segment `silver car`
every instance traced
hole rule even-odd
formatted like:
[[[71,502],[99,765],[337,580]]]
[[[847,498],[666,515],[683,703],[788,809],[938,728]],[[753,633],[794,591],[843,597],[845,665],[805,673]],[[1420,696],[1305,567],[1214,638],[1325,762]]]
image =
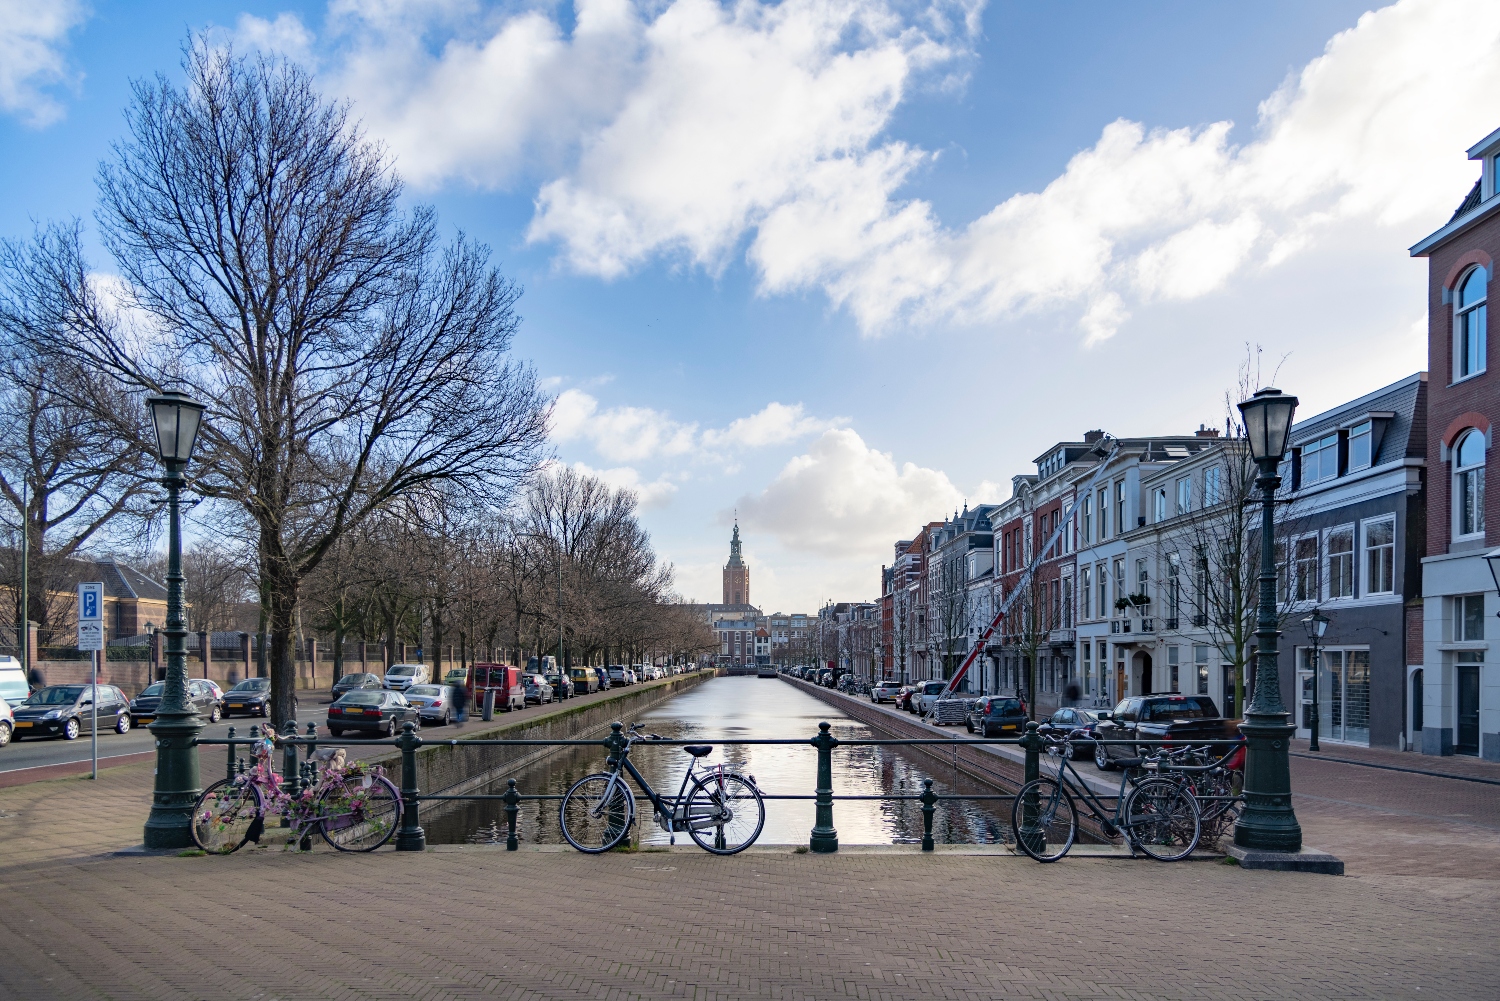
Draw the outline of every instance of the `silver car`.
[[[449,725],[455,710],[455,696],[453,687],[444,685],[428,685],[412,685],[405,693],[408,702],[418,710],[419,718],[423,723],[432,722],[442,725]]]
[[[524,691],[524,696],[527,703],[539,705],[553,701],[553,688],[541,674],[528,674],[523,677]]]
[[[870,698],[873,703],[881,703],[894,700],[901,687],[901,682],[887,679],[876,682],[870,689]]]

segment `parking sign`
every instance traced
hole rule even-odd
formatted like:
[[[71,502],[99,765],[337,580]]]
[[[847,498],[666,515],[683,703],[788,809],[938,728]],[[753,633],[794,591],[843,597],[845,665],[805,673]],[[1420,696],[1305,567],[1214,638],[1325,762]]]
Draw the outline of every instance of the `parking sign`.
[[[99,651],[104,649],[103,622],[103,586],[102,582],[79,583],[78,602],[78,649],[82,651]]]

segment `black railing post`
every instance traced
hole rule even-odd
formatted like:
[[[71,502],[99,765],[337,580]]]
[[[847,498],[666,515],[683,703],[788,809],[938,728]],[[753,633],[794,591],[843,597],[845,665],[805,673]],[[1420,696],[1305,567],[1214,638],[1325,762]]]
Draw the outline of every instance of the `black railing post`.
[[[306,737],[308,741],[306,748],[306,759],[311,760],[317,748],[316,742],[317,732],[316,724],[312,722],[308,722],[306,730]]]
[[[297,738],[296,721],[288,720],[283,724],[281,736],[285,742],[283,748],[283,784],[288,796],[295,800],[299,796],[300,790],[297,750],[295,743],[291,743]],[[287,829],[291,826],[290,812],[283,814],[280,826]]]
[[[831,772],[831,750],[840,743],[830,732],[830,724],[825,721],[819,723],[819,733],[809,741],[818,751],[815,823],[810,836],[809,849],[816,853],[832,853],[838,850],[837,832],[833,826],[833,796]]]
[[[921,848],[924,852],[934,851],[933,828],[935,806],[939,799],[938,794],[933,791],[933,780],[927,777],[924,781],[924,792],[919,796],[922,803],[923,823],[924,830]]]
[[[416,732],[415,723],[406,722],[396,742],[402,754],[401,792],[403,808],[400,828],[396,840],[396,851],[425,851],[425,833],[420,825],[419,816],[419,791],[417,781],[416,752],[423,742]]]
[[[618,768],[625,755],[630,740],[623,734],[623,723],[614,721],[611,725],[611,734],[602,741],[609,752],[605,766],[610,769]],[[611,806],[610,817],[611,825],[624,826],[626,819],[618,806]],[[626,836],[616,848],[631,848],[628,830]]]
[[[504,798],[508,832],[506,846],[507,851],[518,851],[517,825],[519,805],[521,798],[516,789],[516,779],[510,779]]]
[[[227,736],[229,743],[227,745],[227,767],[226,778],[231,782],[234,780],[236,772],[236,753],[237,745],[233,743],[236,735],[236,727],[230,726],[227,732]]]
[[[1039,725],[1035,720],[1026,723],[1026,733],[1018,742],[1025,751],[1024,778],[1027,787],[1022,802],[1022,823],[1019,834],[1040,850],[1043,836],[1037,829],[1038,809],[1037,787],[1029,785],[1040,777],[1040,750],[1044,742],[1039,732]]]

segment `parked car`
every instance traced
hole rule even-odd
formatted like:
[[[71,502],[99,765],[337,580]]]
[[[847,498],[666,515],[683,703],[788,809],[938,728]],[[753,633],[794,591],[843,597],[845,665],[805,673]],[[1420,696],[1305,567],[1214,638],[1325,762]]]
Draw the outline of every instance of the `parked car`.
[[[409,703],[417,709],[419,720],[424,723],[432,722],[445,726],[450,724],[455,707],[455,696],[453,687],[445,685],[430,685],[414,685],[404,693]]]
[[[25,702],[30,695],[30,688],[20,661],[12,656],[0,657],[0,698],[13,708]]]
[[[548,683],[552,687],[555,698],[570,698],[574,693],[572,679],[555,672],[544,675]]]
[[[947,689],[947,682],[939,680],[930,680],[922,683],[912,697],[913,711],[919,714],[926,714],[933,706],[937,700],[939,695]]]
[[[474,664],[471,669],[469,693],[471,704],[481,710],[488,690],[495,690],[495,708],[503,712],[525,708],[526,701],[521,669],[512,665],[490,664]]]
[[[1234,721],[1222,718],[1213,700],[1207,696],[1181,694],[1133,697],[1121,700],[1109,716],[1100,720],[1093,732],[1100,740],[1238,739],[1240,735]],[[1105,771],[1114,768],[1113,759],[1139,756],[1141,748],[1128,745],[1107,745],[1094,742],[1095,765]]]
[[[1093,737],[1096,728],[1103,720],[1107,720],[1112,714],[1107,710],[1064,707],[1054,712],[1045,722],[1054,729],[1070,735],[1069,747],[1073,761],[1094,755],[1096,747]],[[1074,737],[1074,733],[1084,734]]]
[[[365,689],[379,689],[384,687],[381,676],[371,673],[357,673],[345,674],[332,686],[331,693],[335,700],[347,691]]]
[[[524,675],[523,685],[525,702],[539,705],[553,701],[553,689],[543,676],[536,674]]]
[[[757,678],[769,678],[774,679],[778,677],[778,673],[774,667],[769,665],[762,665],[758,667],[757,674]]]
[[[628,668],[620,665],[616,665],[608,667],[608,674],[612,683],[622,686],[626,686],[634,683],[631,677],[631,673]]]
[[[611,681],[608,671],[601,667],[590,668],[598,679],[598,688],[602,691],[609,690],[611,686]]]
[[[270,678],[257,678],[245,679],[226,692],[223,702],[223,715],[227,717],[240,714],[264,717],[269,716],[269,703],[271,686]],[[341,692],[336,683],[333,690],[335,699]],[[351,676],[345,676],[340,683],[346,680]],[[374,678],[373,674],[365,677]],[[378,678],[375,683],[378,688]]]
[[[393,737],[407,721],[420,724],[419,711],[399,692],[383,690],[361,690],[346,692],[328,708],[327,723],[329,734],[337,739],[349,730],[378,736]]]
[[[598,679],[591,668],[573,667],[568,669],[575,693],[581,695],[593,693],[599,690]]]
[[[7,701],[0,699],[0,746],[8,745],[14,732],[14,718],[12,709]]]
[[[402,691],[414,685],[431,683],[431,669],[425,664],[394,664],[386,672],[383,679],[384,688],[394,691]]]
[[[966,728],[971,733],[977,733],[986,738],[1011,737],[1019,736],[1023,732],[1028,718],[1024,702],[1017,698],[991,696],[974,699],[966,718]]]
[[[453,668],[448,671],[442,680],[442,684],[451,687],[467,687],[468,681],[468,668]]]
[[[903,686],[894,680],[886,679],[877,682],[870,687],[870,698],[872,702],[877,704],[892,701]]]
[[[34,693],[19,707],[12,712],[15,739],[34,736],[60,736],[70,741],[89,730],[95,711],[93,689],[91,685],[60,685],[43,688]],[[110,728],[122,734],[130,730],[132,723],[130,704],[122,691],[112,686],[99,685],[97,713],[100,731]]]
[[[904,685],[899,688],[893,697],[894,704],[897,709],[910,712],[911,710],[911,699],[917,688],[915,685]]]
[[[211,687],[201,679],[189,679],[187,683],[187,699],[197,713],[211,723],[217,723],[222,717],[222,705]],[[136,698],[128,702],[128,711],[133,726],[145,726],[154,721],[165,686],[165,682],[155,682],[142,691]]]

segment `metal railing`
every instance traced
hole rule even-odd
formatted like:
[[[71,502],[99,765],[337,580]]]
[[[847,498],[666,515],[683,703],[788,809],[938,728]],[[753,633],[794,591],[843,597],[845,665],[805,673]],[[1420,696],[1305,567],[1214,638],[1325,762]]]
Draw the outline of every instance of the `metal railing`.
[[[810,835],[809,848],[818,853],[837,851],[836,837],[832,836],[832,812],[835,801],[920,801],[923,817],[922,852],[934,851],[933,824],[938,802],[945,800],[980,801],[1014,801],[1016,793],[942,795],[933,790],[933,778],[923,778],[923,792],[916,794],[888,793],[875,795],[835,794],[832,785],[832,752],[836,747],[889,746],[936,746],[951,749],[973,746],[1010,745],[1024,750],[1022,786],[1041,777],[1041,764],[1049,743],[1036,721],[1029,722],[1022,737],[840,738],[831,734],[831,725],[825,720],[812,738],[663,738],[640,742],[637,746],[683,746],[691,744],[813,746],[817,752],[815,791],[811,794],[761,793],[763,800],[814,800],[817,821]],[[422,794],[418,787],[417,753],[423,746],[564,747],[587,746],[611,750],[621,741],[622,723],[612,723],[610,736],[591,739],[469,739],[423,740],[415,724],[407,721],[398,737],[360,741],[358,747],[391,746],[401,752],[400,794],[403,808],[394,848],[399,851],[420,851],[426,849],[426,836],[420,821],[421,802],[498,801],[505,803],[508,851],[518,850],[517,822],[521,802],[563,800],[563,794],[519,793],[513,777],[502,794]],[[288,793],[294,798],[308,785],[316,781],[316,762],[311,759],[318,746],[336,742],[317,737],[316,724],[308,723],[305,735],[298,736],[295,722],[287,722],[275,740],[283,755],[281,780]],[[245,771],[248,763],[237,755],[237,747],[258,744],[264,737],[253,724],[248,738],[238,738],[232,726],[226,738],[198,738],[196,745],[227,747],[226,778],[231,780]],[[1116,740],[1086,738],[1095,744],[1136,748],[1219,747],[1244,744],[1244,739]],[[305,749],[300,761],[297,749]]]

